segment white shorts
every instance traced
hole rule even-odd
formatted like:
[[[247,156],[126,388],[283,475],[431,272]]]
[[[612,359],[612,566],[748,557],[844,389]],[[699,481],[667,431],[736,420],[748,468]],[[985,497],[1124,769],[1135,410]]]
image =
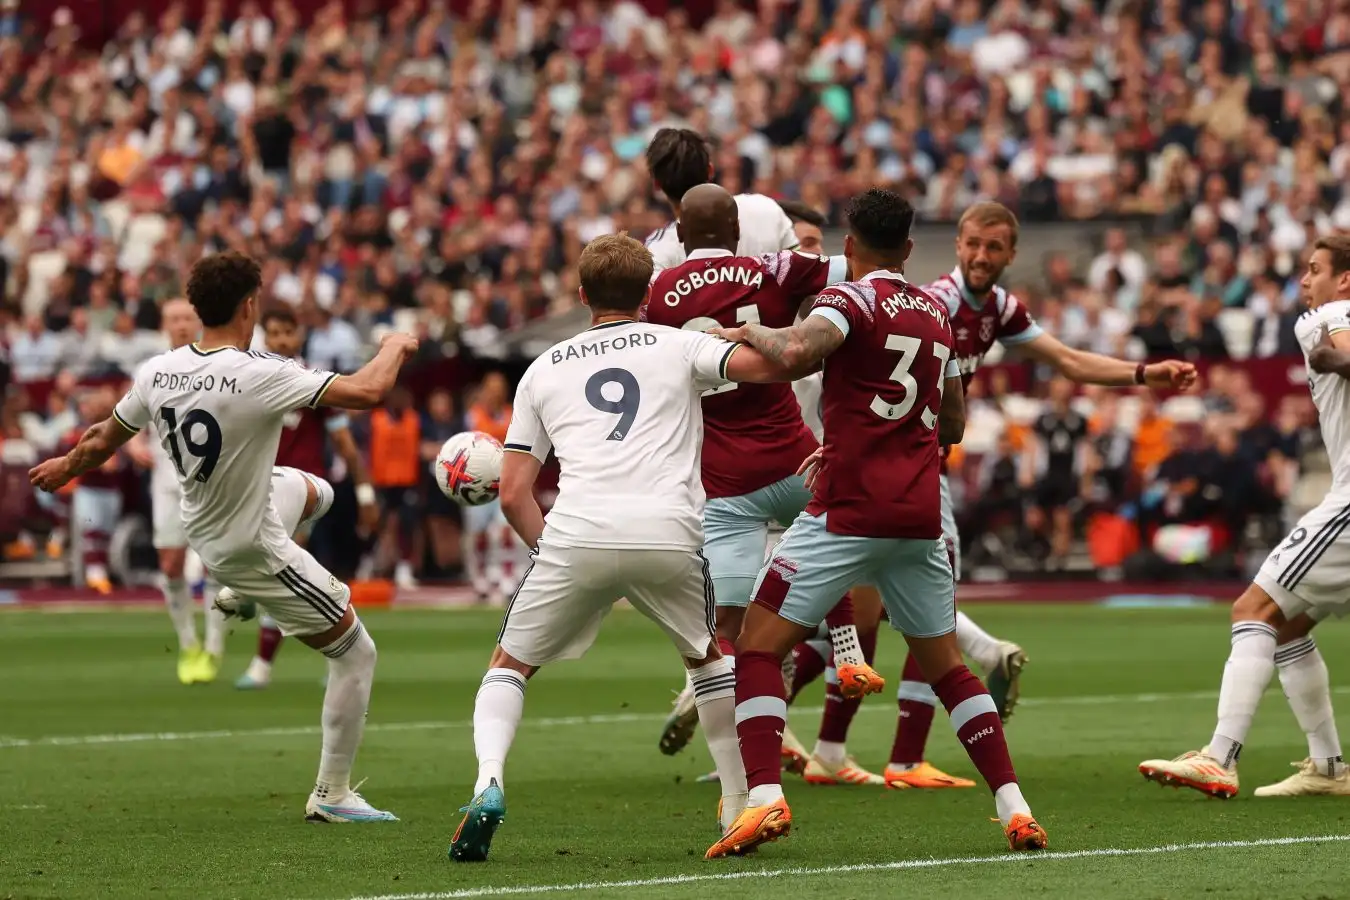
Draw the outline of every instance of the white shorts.
[[[1287,620],[1306,612],[1316,620],[1345,614],[1350,606],[1350,503],[1347,497],[1327,496],[1323,502],[1303,516],[1289,535],[1266,559],[1254,580],[1277,603]]]
[[[498,643],[512,657],[533,667],[582,656],[594,641],[604,618],[617,600],[624,598],[655,623],[672,639],[683,658],[700,659],[707,654],[715,628],[713,591],[706,561],[700,552],[683,550],[601,549],[552,546],[542,543],[507,608]]]
[[[340,622],[350,601],[350,589],[292,540],[280,555],[290,563],[280,571],[275,573],[267,569],[216,570],[211,573],[219,583],[254,601],[273,619],[284,634],[298,636],[322,634]],[[290,467],[274,467],[272,474],[272,503],[285,529],[291,534],[321,517],[332,503],[332,489],[322,480]],[[311,483],[315,487],[319,500],[308,519],[303,516]]]
[[[155,549],[167,549],[186,548],[188,543],[183,524],[181,508],[181,489],[175,480],[151,477],[151,487],[152,523],[153,529],[152,542]]]

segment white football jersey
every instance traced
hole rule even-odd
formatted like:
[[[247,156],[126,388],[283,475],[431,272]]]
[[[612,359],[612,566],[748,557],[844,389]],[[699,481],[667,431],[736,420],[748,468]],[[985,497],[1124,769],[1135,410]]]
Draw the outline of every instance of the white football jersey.
[[[703,543],[702,517],[705,500],[701,477],[702,418],[700,396],[703,391],[725,385],[725,367],[736,345],[700,332],[625,320],[598,325],[549,349],[531,364],[518,387],[505,445],[507,451],[526,452],[543,462],[552,448],[561,466],[558,496],[547,518],[542,540],[562,546],[597,548],[700,549]]]
[[[1308,374],[1311,395],[1319,414],[1320,428],[1333,473],[1332,491],[1350,491],[1350,381],[1336,374],[1316,374],[1309,367]],[[1350,300],[1335,300],[1305,313],[1296,321],[1295,334],[1306,357],[1319,342],[1324,324],[1330,334],[1350,330]]]
[[[791,220],[774,199],[762,194],[738,194],[734,198],[738,208],[740,235],[736,256],[759,256],[795,249],[799,243]],[[682,264],[687,260],[685,251],[673,223],[649,235],[645,242],[653,257],[656,271]]]
[[[135,433],[151,424],[181,488],[184,529],[190,545],[210,570],[265,569],[273,574],[288,565],[289,537],[270,501],[272,471],[276,458],[285,414],[297,409],[316,406],[336,374],[304,368],[290,359],[225,347],[205,352],[191,345],[156,356],[139,369],[130,390],[115,407],[114,416],[125,427]]]

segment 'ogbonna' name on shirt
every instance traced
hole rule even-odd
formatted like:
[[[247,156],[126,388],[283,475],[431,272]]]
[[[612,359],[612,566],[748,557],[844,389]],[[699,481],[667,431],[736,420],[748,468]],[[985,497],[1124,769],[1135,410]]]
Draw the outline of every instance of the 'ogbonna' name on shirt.
[[[551,362],[556,364],[566,360],[579,359],[604,355],[611,350],[615,351],[644,346],[654,346],[658,341],[657,335],[648,332],[625,335],[618,335],[612,338],[607,338],[591,344],[571,344],[564,348],[552,350]]]
[[[668,306],[677,306],[683,297],[687,297],[694,290],[721,283],[736,284],[757,289],[761,287],[763,282],[763,272],[743,266],[722,268],[709,268],[702,272],[694,271],[677,280],[671,289],[665,293],[663,299]]]

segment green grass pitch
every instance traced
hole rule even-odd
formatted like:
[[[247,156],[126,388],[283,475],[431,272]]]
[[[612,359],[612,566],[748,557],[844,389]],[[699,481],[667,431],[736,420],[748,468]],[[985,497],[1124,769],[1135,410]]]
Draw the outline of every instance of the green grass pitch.
[[[793,834],[749,859],[706,863],[700,857],[715,836],[716,788],[693,781],[708,765],[701,744],[672,759],[656,752],[659,724],[681,679],[678,661],[657,630],[630,611],[615,612],[589,658],[545,671],[530,686],[523,723],[507,771],[509,814],[486,865],[453,865],[445,851],[475,776],[469,714],[499,618],[487,612],[394,611],[365,616],[381,653],[369,725],[356,773],[371,801],[402,816],[401,823],[363,827],[305,824],[302,810],[317,765],[322,658],[293,642],[283,648],[272,690],[240,694],[229,686],[252,650],[252,629],[236,630],[221,683],[188,689],[176,684],[170,625],[161,613],[0,613],[0,898],[293,898],[551,896],[650,899],[764,896],[827,898],[1043,896],[1109,898],[1344,898],[1350,799],[1254,800],[1249,790],[1289,773],[1288,762],[1306,756],[1303,738],[1276,687],[1267,696],[1243,759],[1244,794],[1227,803],[1146,784],[1134,769],[1139,760],[1199,747],[1207,739],[1228,635],[1225,609],[1123,610],[1061,606],[967,607],[986,628],[1024,644],[1032,660],[1009,738],[1024,791],[1051,836],[1050,855],[1009,858],[985,789],[926,793],[786,785],[795,818]],[[893,680],[884,695],[867,699],[853,729],[852,749],[865,765],[883,766],[893,730]],[[930,757],[948,771],[977,777],[939,714]],[[1350,633],[1332,622],[1318,636],[1334,677],[1343,683]],[[808,746],[818,723],[819,686],[791,722]],[[900,640],[887,631],[877,667],[895,680],[902,660]]]

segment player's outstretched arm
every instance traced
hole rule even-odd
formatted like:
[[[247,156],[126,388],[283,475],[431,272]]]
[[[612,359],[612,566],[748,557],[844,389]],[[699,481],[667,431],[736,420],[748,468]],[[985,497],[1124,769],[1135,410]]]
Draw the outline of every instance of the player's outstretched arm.
[[[394,386],[401,367],[417,351],[418,340],[407,334],[392,333],[383,337],[377,356],[353,375],[337,377],[327,385],[317,401],[317,405],[353,410],[367,410],[379,405]]]
[[[727,377],[734,381],[769,382],[793,381],[816,371],[827,357],[843,343],[846,335],[829,320],[819,315],[810,315],[800,323],[787,328],[773,329],[757,324],[745,325],[716,332],[725,339],[747,344],[757,353],[734,353],[727,365]]]
[[[962,380],[959,374],[945,379],[943,394],[938,416],[938,431],[939,443],[944,446],[959,444],[963,439],[966,417]]]
[[[1058,373],[1076,383],[1120,387],[1142,384],[1157,389],[1186,390],[1195,383],[1197,372],[1193,364],[1172,360],[1144,365],[1141,374],[1140,364],[1071,348],[1049,335],[1043,333],[1020,346],[1038,360],[1054,367]]]
[[[541,467],[541,462],[529,452],[507,449],[504,455],[501,473],[499,494],[502,511],[511,526],[531,550],[537,550],[544,526],[544,517],[534,495],[533,487]]]
[[[134,437],[136,433],[125,427],[114,417],[109,417],[86,430],[77,445],[66,455],[47,460],[29,471],[30,484],[44,491],[55,492],[77,477],[95,469],[107,462],[120,448]]]
[[[1350,330],[1341,330],[1331,334],[1325,324],[1321,330],[1319,343],[1308,353],[1308,362],[1311,369],[1318,374],[1335,374],[1350,379]]]

